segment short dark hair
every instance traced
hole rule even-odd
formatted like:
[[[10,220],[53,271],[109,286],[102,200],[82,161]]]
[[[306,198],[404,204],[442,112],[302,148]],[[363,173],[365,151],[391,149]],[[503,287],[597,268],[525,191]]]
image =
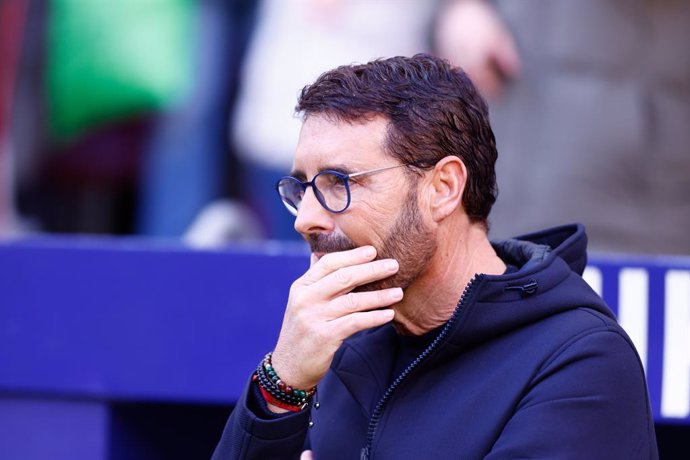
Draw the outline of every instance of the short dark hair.
[[[366,64],[346,65],[324,73],[313,84],[303,87],[295,110],[306,118],[315,113],[350,122],[365,121],[381,114],[390,122],[384,149],[402,162],[423,169],[431,168],[440,160],[449,155],[456,155],[463,161],[469,173],[462,204],[471,221],[487,224],[487,218],[497,195],[495,168],[497,154],[494,135],[489,122],[487,105],[464,72],[441,59],[427,54],[418,54],[412,57],[397,57],[375,60]]]

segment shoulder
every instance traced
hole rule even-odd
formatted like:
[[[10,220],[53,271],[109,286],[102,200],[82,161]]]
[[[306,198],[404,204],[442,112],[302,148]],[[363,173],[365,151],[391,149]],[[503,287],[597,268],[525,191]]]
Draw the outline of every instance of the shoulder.
[[[545,324],[545,334],[555,334],[553,345],[545,355],[534,378],[535,383],[547,378],[561,379],[563,384],[575,388],[584,388],[595,385],[603,393],[612,392],[621,397],[628,395],[641,401],[646,400],[646,383],[643,366],[633,343],[623,329],[611,318],[595,310],[587,308],[579,308],[563,313],[552,319],[552,324]]]

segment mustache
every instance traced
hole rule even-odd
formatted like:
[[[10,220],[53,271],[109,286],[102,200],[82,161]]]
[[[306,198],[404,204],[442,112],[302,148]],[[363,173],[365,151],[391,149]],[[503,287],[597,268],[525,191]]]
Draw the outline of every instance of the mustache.
[[[311,234],[306,239],[311,249],[312,253],[322,253],[339,252],[354,249],[357,247],[352,240],[342,235]]]

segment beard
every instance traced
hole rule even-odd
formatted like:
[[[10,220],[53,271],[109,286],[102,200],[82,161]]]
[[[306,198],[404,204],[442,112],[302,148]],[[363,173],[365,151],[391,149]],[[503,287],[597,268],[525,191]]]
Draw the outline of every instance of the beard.
[[[402,210],[390,230],[381,247],[377,247],[377,259],[396,259],[400,265],[397,273],[387,278],[375,281],[355,287],[352,292],[371,291],[395,287],[405,289],[415,281],[420,275],[426,271],[437,248],[437,243],[433,233],[424,223],[418,205],[416,192],[413,188],[409,193]],[[326,253],[349,250],[358,247],[352,240],[343,235],[312,234],[306,237],[312,252]]]

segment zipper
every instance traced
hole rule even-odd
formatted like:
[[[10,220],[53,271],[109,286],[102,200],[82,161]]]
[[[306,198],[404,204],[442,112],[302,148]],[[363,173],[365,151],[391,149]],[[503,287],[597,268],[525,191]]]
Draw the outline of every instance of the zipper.
[[[386,405],[392,396],[393,393],[413,370],[433,352],[446,337],[462,311],[470,296],[474,291],[476,286],[483,275],[479,274],[474,276],[465,288],[451,317],[439,334],[429,346],[416,358],[403,371],[386,390],[377,404],[369,422],[365,447],[361,449],[360,460],[370,460],[370,453],[377,428]]]

